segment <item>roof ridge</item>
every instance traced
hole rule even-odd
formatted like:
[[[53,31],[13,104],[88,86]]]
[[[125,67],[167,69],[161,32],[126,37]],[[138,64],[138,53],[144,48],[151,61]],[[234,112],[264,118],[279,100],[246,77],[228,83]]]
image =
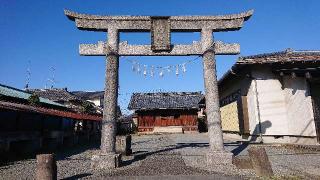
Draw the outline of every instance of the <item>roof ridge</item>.
[[[202,94],[202,92],[200,91],[195,91],[187,92],[185,91],[177,92],[171,91],[173,92],[133,92],[133,94],[142,94],[140,95],[149,94],[187,94],[185,95],[192,94]]]
[[[0,86],[11,89],[15,90],[26,93],[30,94],[31,93],[24,90],[16,88],[11,86],[5,85],[0,83]]]
[[[280,55],[298,54],[315,54],[313,53],[317,54],[319,53],[320,55],[320,50],[295,50],[291,48],[288,48],[282,51],[278,51],[269,53],[263,53],[255,55],[243,56],[239,57],[238,60],[238,61],[242,61],[246,59],[262,58],[264,57]]]
[[[239,59],[240,61],[246,59],[259,58],[269,56],[277,55],[286,54],[292,52],[293,50],[289,48],[285,49],[287,50],[282,51],[278,51],[267,53],[263,53],[254,55],[244,56],[239,57]]]

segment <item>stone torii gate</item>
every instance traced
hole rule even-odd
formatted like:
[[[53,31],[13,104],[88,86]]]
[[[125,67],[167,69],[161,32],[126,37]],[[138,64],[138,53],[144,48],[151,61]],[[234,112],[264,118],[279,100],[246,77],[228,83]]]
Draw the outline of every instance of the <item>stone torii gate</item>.
[[[213,32],[226,31],[235,31],[240,29],[245,21],[249,19],[253,14],[253,10],[238,14],[229,15],[207,16],[105,16],[81,14],[67,10],[65,10],[65,14],[70,20],[74,21],[79,30],[98,31],[102,31],[107,32],[107,42],[100,41],[96,44],[80,44],[79,50],[81,55],[88,56],[107,56],[105,88],[104,109],[102,124],[101,154],[96,155],[92,159],[94,168],[113,168],[119,166],[120,156],[115,153],[116,123],[116,112],[118,93],[118,88],[119,56],[178,56],[203,55],[203,60],[206,104],[210,150],[206,155],[208,164],[232,164],[232,153],[226,152],[224,148],[220,113],[218,89],[216,73],[216,66],[215,55],[234,55],[240,53],[240,44],[228,44],[218,41],[213,41]],[[126,42],[119,42],[119,32],[151,32],[151,45],[131,45]],[[201,32],[201,40],[188,45],[172,45],[170,37],[171,32]]]

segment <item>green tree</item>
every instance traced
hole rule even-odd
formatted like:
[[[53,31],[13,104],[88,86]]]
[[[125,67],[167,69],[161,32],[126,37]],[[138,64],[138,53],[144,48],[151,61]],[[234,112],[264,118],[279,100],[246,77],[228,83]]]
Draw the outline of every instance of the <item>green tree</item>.
[[[33,106],[37,106],[40,105],[40,99],[38,95],[34,94],[32,94],[28,99],[29,104]]]

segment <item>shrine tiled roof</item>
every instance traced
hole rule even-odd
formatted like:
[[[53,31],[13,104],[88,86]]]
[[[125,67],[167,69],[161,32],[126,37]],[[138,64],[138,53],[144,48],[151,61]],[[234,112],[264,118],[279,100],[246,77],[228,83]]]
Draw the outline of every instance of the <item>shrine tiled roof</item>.
[[[174,92],[164,93],[160,92],[158,93],[133,93],[129,104],[128,109],[133,110],[142,110],[163,109],[198,109],[199,107],[199,103],[203,97],[204,95],[199,92]]]
[[[29,112],[44,114],[53,116],[57,116],[67,118],[71,118],[79,120],[85,120],[100,121],[102,120],[102,116],[98,115],[94,115],[82,113],[68,111],[64,111],[55,109],[40,107],[33,106],[25,104],[22,104],[10,102],[0,101],[0,108],[3,109],[7,109],[16,111]]]
[[[104,91],[73,91],[72,93],[85,100],[99,98],[103,98],[104,96]]]
[[[57,88],[53,88],[51,89],[28,89],[28,92],[33,93],[41,97],[43,97],[49,99],[53,101],[70,101],[81,100],[81,98],[72,93],[67,91],[67,89],[61,88],[63,89]]]
[[[281,62],[279,63],[301,62],[316,61],[320,62],[320,51],[309,51],[311,50],[306,51],[302,50],[297,50],[287,49],[284,51],[277,52],[271,53],[267,53],[250,56],[246,56],[240,57],[236,63],[237,64],[259,64],[272,63],[276,63]]]
[[[283,51],[276,52],[270,53],[266,53],[249,56],[245,56],[239,57],[237,61],[219,80],[219,84],[220,84],[226,79],[231,76],[244,67],[249,65],[268,64],[288,64],[301,63],[305,64],[303,65],[320,63],[320,50],[294,50],[289,48]]]
[[[32,95],[32,93],[18,89],[4,85],[0,84],[0,96],[4,96],[14,98],[26,100]],[[42,97],[39,97],[40,102],[43,103],[52,105],[56,106],[65,107],[64,105],[54,102],[46,98],[41,96]]]

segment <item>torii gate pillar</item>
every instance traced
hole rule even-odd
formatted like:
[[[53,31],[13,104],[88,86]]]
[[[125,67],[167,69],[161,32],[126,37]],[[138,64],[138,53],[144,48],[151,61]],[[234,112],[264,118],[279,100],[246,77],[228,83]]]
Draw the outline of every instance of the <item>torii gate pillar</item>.
[[[119,42],[119,33],[118,29],[108,29],[108,39],[107,43],[109,50],[107,54],[106,69],[104,100],[104,106],[102,123],[101,136],[101,143],[100,150],[101,148],[101,153],[93,156],[91,166],[96,169],[113,168],[120,166],[121,159],[121,155],[116,153],[115,149],[116,133],[117,106],[118,96],[119,69],[119,58],[118,54]]]
[[[156,17],[146,16],[104,16],[80,14],[65,10],[67,17],[75,22],[77,27],[82,30],[97,31],[104,31],[108,33],[108,41],[95,44],[81,44],[79,49],[81,55],[94,56],[107,56],[107,61],[104,106],[104,111],[102,123],[101,153],[92,157],[93,167],[100,168],[114,168],[119,166],[120,156],[115,153],[116,127],[116,114],[118,90],[119,56],[178,56],[203,55],[203,60],[207,117],[208,123],[208,132],[210,147],[209,151],[206,155],[208,165],[232,164],[232,153],[226,152],[224,148],[219,104],[218,85],[216,73],[216,68],[215,55],[219,55],[240,54],[240,44],[228,44],[218,41],[213,42],[213,32],[239,30],[245,21],[249,19],[253,13],[253,10],[246,12],[232,15],[214,16],[172,16],[166,17],[160,16]],[[119,31],[126,32],[140,32],[151,31],[152,39],[152,45],[131,45],[126,42],[119,42]],[[184,31],[197,32],[201,31],[201,41],[186,45],[170,44],[170,32],[186,32]]]
[[[203,51],[204,51],[203,56],[203,69],[205,89],[205,97],[208,131],[210,149],[206,156],[207,161],[208,165],[217,164],[232,164],[233,154],[229,152],[225,151],[223,141],[223,135],[221,123],[221,118],[219,101],[218,82],[217,83],[216,66],[215,53],[213,48],[211,48],[213,43],[213,33],[211,29],[202,29],[201,34],[201,40]]]

